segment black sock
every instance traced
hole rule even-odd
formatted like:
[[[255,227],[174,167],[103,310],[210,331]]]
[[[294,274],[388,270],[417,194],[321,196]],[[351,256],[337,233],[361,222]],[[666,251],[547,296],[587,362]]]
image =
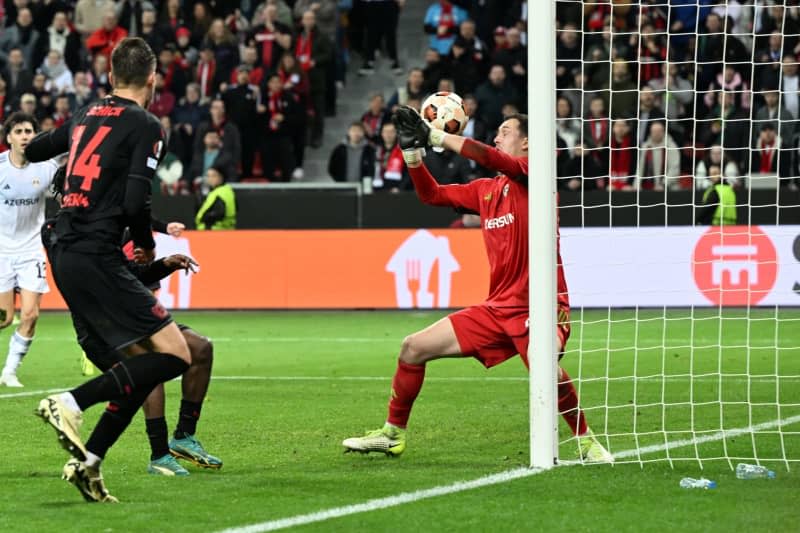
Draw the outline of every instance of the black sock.
[[[193,402],[183,399],[182,398],[180,409],[178,423],[174,434],[176,438],[183,438],[184,434],[195,435],[197,422],[199,418],[202,406],[202,402]]]
[[[164,417],[145,419],[146,429],[151,449],[151,460],[157,459],[169,453],[168,440],[168,431],[166,421]]]
[[[101,458],[104,458],[109,448],[114,444],[129,425],[134,415],[152,390],[152,386],[150,389],[139,388],[133,394],[118,401],[113,401],[108,404],[86,444],[87,450]]]
[[[189,365],[181,359],[173,355],[154,352],[134,356],[115,365],[105,373],[89,381],[70,391],[81,410],[101,402],[129,397],[140,388],[145,388],[149,391],[157,384],[167,381],[185,372]]]

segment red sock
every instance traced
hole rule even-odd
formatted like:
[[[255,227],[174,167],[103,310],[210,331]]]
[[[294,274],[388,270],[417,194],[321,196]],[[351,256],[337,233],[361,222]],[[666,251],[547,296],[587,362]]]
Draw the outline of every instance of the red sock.
[[[406,363],[402,361],[398,361],[398,367],[394,376],[392,384],[392,392],[389,404],[389,408],[388,423],[404,429],[407,425],[412,406],[422,386],[425,373],[425,365],[414,365]]]
[[[579,408],[578,395],[570,377],[562,367],[561,371],[562,379],[558,384],[558,406],[559,412],[570,427],[574,435],[583,435],[588,430],[583,411]]]

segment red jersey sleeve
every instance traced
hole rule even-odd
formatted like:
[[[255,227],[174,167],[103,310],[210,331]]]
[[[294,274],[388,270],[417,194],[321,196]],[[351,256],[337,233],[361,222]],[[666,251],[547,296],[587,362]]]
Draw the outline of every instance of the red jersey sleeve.
[[[466,184],[439,185],[424,164],[414,168],[409,167],[409,172],[417,194],[421,201],[426,204],[440,206],[447,206],[461,208],[476,212],[480,211],[479,199],[480,195],[480,179]]]
[[[465,138],[460,154],[486,168],[498,171],[512,179],[528,175],[528,161],[527,157],[515,157],[502,152],[498,149],[476,141],[470,138]]]

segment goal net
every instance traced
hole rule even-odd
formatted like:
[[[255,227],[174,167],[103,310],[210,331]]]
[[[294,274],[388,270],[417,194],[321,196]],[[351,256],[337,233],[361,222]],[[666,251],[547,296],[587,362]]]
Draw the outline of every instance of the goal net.
[[[575,381],[588,424],[619,462],[694,461],[754,462],[789,468],[800,460],[800,170],[800,90],[798,72],[800,45],[800,7],[783,7],[784,1],[667,1],[556,0],[555,75],[559,206],[561,246],[572,308],[572,334],[562,363]],[[575,459],[579,442],[562,422],[559,433],[559,461]]]

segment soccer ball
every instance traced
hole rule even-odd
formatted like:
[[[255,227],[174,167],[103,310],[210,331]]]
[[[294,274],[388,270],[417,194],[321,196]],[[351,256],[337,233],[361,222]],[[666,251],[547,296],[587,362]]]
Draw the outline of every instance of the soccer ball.
[[[421,115],[431,127],[444,131],[451,134],[460,134],[466,126],[468,119],[460,96],[452,92],[441,91],[433,94],[427,97],[423,103]]]

